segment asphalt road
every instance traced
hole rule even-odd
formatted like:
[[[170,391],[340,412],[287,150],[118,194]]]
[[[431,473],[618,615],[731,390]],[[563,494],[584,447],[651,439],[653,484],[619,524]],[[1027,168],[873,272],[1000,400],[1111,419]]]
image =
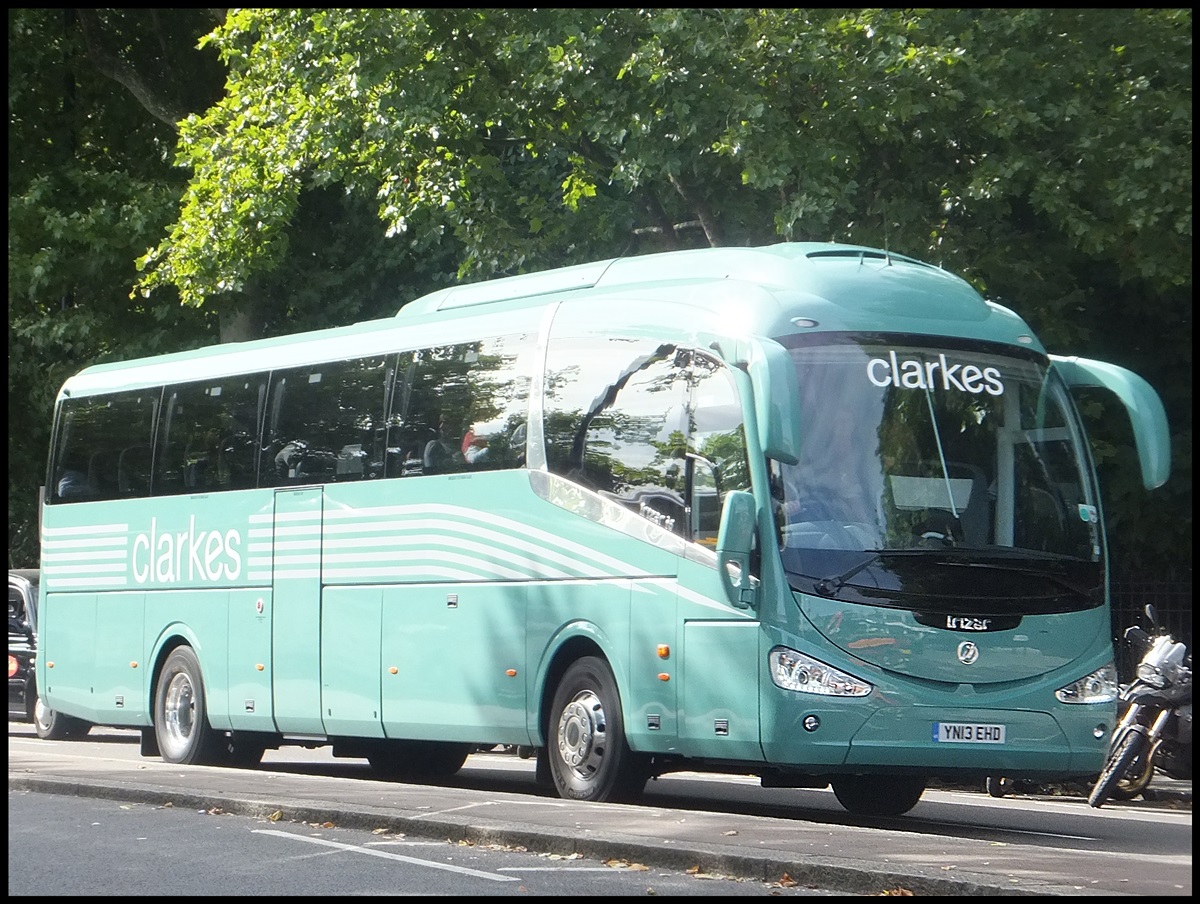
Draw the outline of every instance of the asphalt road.
[[[634,861],[670,869],[692,869],[771,882],[785,875],[806,886],[863,894],[1192,895],[1190,786],[1185,801],[1132,802],[1091,810],[1082,798],[1014,796],[995,800],[981,793],[931,790],[906,817],[867,820],[844,812],[829,791],[763,789],[751,778],[683,774],[652,781],[639,805],[583,804],[545,796],[535,788],[532,762],[501,754],[474,755],[454,781],[437,786],[375,781],[365,761],[333,759],[326,749],[269,751],[258,769],[179,767],[139,756],[135,733],[95,728],[83,741],[49,742],[36,739],[30,726],[9,723],[9,788],[222,810],[242,815],[402,832],[409,836],[522,846],[532,851]]]

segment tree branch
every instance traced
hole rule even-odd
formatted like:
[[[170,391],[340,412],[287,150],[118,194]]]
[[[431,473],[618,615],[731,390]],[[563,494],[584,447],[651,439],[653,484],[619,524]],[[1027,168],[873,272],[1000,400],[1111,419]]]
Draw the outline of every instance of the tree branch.
[[[724,245],[724,236],[721,227],[709,206],[695,197],[691,193],[676,176],[670,174],[669,179],[672,185],[687,205],[695,211],[711,247],[719,247]]]
[[[101,36],[102,26],[94,9],[75,9],[89,58],[99,72],[125,87],[152,116],[176,130],[178,122],[187,115],[187,111],[153,91],[147,83],[132,66],[115,54],[108,51],[102,46]]]

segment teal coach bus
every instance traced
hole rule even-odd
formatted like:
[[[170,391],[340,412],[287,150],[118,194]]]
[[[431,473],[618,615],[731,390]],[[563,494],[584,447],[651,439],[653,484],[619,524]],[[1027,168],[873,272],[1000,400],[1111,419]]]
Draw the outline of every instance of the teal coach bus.
[[[838,244],[784,243],[767,247],[706,249],[623,258],[445,289],[406,304],[393,319],[88,368],[68,380],[58,396],[43,513],[38,673],[42,737],[64,737],[92,723],[141,729],[143,753],[181,764],[252,764],[280,744],[329,745],[336,756],[363,757],[383,777],[423,779],[451,776],[478,747],[505,744],[536,749],[538,778],[574,800],[632,800],[653,776],[684,769],[759,775],[764,787],[830,787],[851,813],[897,815],[914,807],[931,778],[1075,778],[1100,771],[1117,711],[1106,546],[1093,460],[1070,391],[1078,386],[1110,390],[1128,411],[1147,488],[1169,476],[1168,426],[1160,399],[1143,379],[1113,364],[1048,354],[1023,320],[941,269],[891,252]]]

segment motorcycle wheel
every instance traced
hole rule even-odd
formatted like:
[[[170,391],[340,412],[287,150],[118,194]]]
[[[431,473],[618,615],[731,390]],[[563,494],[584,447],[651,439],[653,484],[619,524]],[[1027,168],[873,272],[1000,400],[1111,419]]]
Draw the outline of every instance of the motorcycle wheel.
[[[1148,751],[1148,739],[1139,726],[1134,726],[1123,735],[1113,747],[1103,770],[1097,780],[1088,800],[1090,807],[1099,808],[1112,797],[1117,785],[1137,759]]]
[[[988,776],[986,779],[986,789],[988,794],[995,798],[1002,798],[1013,791],[1014,783],[1012,779],[996,776]]]
[[[1151,782],[1155,771],[1154,757],[1148,749],[1144,754],[1136,758],[1119,778],[1111,793],[1113,799],[1126,801],[1133,800],[1144,792]]]

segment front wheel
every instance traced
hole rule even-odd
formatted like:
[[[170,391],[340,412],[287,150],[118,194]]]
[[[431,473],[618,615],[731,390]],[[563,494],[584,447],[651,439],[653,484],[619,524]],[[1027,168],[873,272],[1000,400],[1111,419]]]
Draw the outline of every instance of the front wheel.
[[[1138,759],[1147,753],[1149,744],[1143,728],[1135,725],[1125,732],[1112,749],[1106,764],[1089,796],[1089,805],[1094,808],[1100,808],[1108,800],[1113,797],[1119,783]]]
[[[47,706],[41,698],[37,696],[33,708],[33,720],[38,737],[47,740],[63,740],[81,737],[87,734],[91,726],[85,721],[59,713]]]
[[[614,677],[607,663],[597,657],[583,657],[568,668],[555,692],[548,729],[547,755],[550,773],[559,796],[566,799],[585,801],[627,801],[636,798],[644,787],[647,777],[645,759],[629,749],[624,736],[622,708]]]
[[[1155,770],[1154,759],[1154,750],[1148,743],[1143,754],[1137,757],[1120,777],[1111,791],[1112,800],[1131,801],[1143,793],[1151,783]]]
[[[189,646],[180,646],[170,653],[159,676],[155,697],[154,716],[154,729],[160,753],[164,761],[175,764],[193,765],[219,762],[221,739],[208,723],[206,708],[206,696],[198,658]]]
[[[918,803],[926,787],[926,779],[917,776],[875,775],[847,775],[833,778],[831,782],[835,796],[846,810],[857,815],[876,816],[897,816],[905,814]]]

